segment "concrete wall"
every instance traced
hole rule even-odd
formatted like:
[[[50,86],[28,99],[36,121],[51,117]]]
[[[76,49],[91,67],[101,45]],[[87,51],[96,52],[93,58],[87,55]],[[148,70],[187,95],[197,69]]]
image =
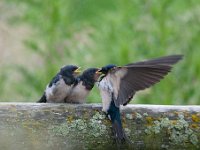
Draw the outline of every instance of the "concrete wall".
[[[25,103],[0,103],[0,145],[1,149],[18,149],[22,150],[27,149],[47,150],[86,149],[160,149],[200,149],[200,106],[171,106],[149,105],[129,105],[121,109],[123,124],[126,134],[130,141],[122,145],[117,146],[113,139],[110,121],[106,117],[101,111],[101,104],[70,105],[68,104],[47,104]]]

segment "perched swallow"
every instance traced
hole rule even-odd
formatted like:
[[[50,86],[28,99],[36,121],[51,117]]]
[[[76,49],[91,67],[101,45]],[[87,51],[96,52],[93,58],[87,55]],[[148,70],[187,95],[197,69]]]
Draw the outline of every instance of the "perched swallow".
[[[85,103],[86,98],[94,86],[101,74],[101,73],[97,71],[100,69],[96,68],[90,68],[86,70],[81,74],[81,75],[76,78],[76,82],[73,87],[69,95],[66,97],[65,102],[70,103]]]
[[[46,87],[45,91],[43,95],[38,102],[39,103],[63,103],[65,102],[65,98],[69,95],[72,88],[76,80],[77,75],[80,73],[79,68],[79,67],[72,65],[67,65],[63,67],[62,67],[58,73],[56,75]]]
[[[137,91],[146,89],[160,81],[162,79],[171,71],[173,65],[177,63],[178,61],[182,59],[183,55],[170,55],[172,56],[167,56],[155,59],[128,64],[124,66],[108,65],[103,67],[98,71],[104,74],[100,79],[97,85],[99,87],[103,106],[102,111],[106,112],[111,120],[115,138],[116,138],[117,142],[121,142],[125,141],[125,135],[122,126],[120,115],[120,105],[126,105],[130,102],[134,95]]]

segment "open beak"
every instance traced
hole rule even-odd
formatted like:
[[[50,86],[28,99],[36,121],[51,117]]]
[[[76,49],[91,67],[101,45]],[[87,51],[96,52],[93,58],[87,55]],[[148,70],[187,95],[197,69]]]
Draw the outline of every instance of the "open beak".
[[[96,74],[100,75],[104,74],[102,72],[102,69],[98,69],[96,72]]]
[[[82,67],[79,67],[73,72],[77,74],[81,73],[81,72],[80,68]]]

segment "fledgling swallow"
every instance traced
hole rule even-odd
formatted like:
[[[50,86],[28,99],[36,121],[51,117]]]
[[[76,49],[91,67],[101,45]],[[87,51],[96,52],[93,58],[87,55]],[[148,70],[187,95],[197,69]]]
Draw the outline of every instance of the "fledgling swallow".
[[[113,129],[117,143],[121,143],[121,142],[125,141],[125,136],[122,125],[120,115],[120,105],[127,105],[131,100],[136,92],[140,90],[143,90],[152,86],[157,83],[167,75],[171,70],[173,65],[177,63],[178,61],[182,59],[183,55],[170,55],[172,56],[167,56],[155,59],[128,64],[124,66],[108,65],[103,67],[98,71],[104,74],[100,79],[99,83],[96,85],[99,87],[103,106],[102,110],[107,113],[111,120]]]
[[[81,75],[76,78],[76,82],[73,87],[73,88],[70,93],[66,98],[65,101],[68,103],[85,103],[86,99],[87,96],[94,86],[101,74],[101,73],[97,71],[100,69],[96,68],[90,68],[86,70],[81,74]]]
[[[46,87],[45,91],[43,95],[38,102],[39,103],[65,103],[65,98],[69,95],[72,88],[76,80],[76,78],[80,72],[79,67],[74,65],[67,65],[63,67],[62,67],[58,73],[56,75]]]

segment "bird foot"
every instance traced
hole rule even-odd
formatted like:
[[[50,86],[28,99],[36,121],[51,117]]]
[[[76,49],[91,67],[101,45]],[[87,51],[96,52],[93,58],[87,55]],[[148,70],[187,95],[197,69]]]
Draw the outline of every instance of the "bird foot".
[[[106,112],[104,112],[106,117],[110,120],[111,120],[111,119],[110,115]]]

